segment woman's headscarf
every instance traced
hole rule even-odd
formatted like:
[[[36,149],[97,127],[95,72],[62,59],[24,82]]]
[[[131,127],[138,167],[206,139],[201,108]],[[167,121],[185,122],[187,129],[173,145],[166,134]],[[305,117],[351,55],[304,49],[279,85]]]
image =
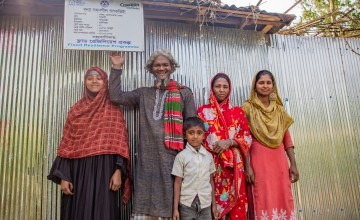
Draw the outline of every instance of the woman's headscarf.
[[[97,67],[91,67],[86,73],[84,79],[84,91],[83,98],[78,101],[69,111],[65,125],[62,139],[57,152],[59,157],[73,159],[106,154],[116,154],[120,155],[128,160],[128,174],[130,174],[130,161],[127,130],[125,121],[122,113],[119,107],[111,103],[109,99],[108,84],[108,77],[104,70]],[[93,71],[98,72],[104,83],[104,85],[95,97],[90,96],[85,83],[88,76]],[[124,186],[124,199],[125,203],[131,196],[129,178],[126,179]]]
[[[250,98],[246,101],[242,107],[246,115],[252,135],[262,144],[268,147],[272,148],[276,148],[280,146],[283,141],[284,134],[290,126],[294,121],[293,120],[284,109],[282,102],[278,94],[277,85],[274,79],[273,86],[273,91],[269,98],[271,104],[266,108],[259,99],[255,90],[256,86],[256,76],[262,71],[260,71],[254,75],[251,89]]]

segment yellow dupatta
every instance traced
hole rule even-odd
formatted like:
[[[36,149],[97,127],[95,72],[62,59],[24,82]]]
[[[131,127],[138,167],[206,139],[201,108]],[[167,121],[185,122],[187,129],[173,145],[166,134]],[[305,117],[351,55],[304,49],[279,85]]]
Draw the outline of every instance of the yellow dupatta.
[[[270,105],[267,107],[265,107],[257,96],[255,89],[256,73],[253,79],[250,97],[244,104],[242,107],[246,115],[249,125],[250,130],[253,136],[262,144],[270,148],[278,148],[283,141],[284,134],[293,122],[294,122],[290,115],[286,112],[284,108],[281,100],[278,94],[277,87],[275,82],[273,82],[273,93],[269,96],[270,101]]]

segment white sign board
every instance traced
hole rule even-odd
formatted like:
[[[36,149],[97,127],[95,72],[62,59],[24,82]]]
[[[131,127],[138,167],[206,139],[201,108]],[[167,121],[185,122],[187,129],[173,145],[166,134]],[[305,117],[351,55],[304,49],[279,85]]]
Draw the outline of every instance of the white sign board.
[[[144,30],[143,5],[138,1],[106,0],[65,0],[64,33],[64,49],[94,50],[125,51],[144,51]]]

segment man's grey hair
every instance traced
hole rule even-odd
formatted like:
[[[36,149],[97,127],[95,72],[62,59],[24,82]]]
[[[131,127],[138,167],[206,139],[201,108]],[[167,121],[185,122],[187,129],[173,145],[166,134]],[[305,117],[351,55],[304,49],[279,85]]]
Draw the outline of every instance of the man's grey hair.
[[[163,49],[159,49],[155,51],[151,54],[151,55],[146,63],[145,70],[146,70],[151,73],[152,73],[152,70],[153,64],[156,58],[161,55],[162,56],[166,57],[170,62],[170,66],[171,65],[173,70],[171,73],[175,71],[175,69],[180,67],[179,65],[172,55],[171,52]]]

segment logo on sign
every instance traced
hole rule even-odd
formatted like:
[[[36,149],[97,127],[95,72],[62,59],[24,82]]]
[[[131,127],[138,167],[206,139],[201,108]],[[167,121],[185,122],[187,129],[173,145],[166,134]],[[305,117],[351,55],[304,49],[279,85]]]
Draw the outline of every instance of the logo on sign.
[[[84,0],[70,0],[68,4],[68,5],[75,6],[81,6],[86,4],[82,1]]]
[[[100,3],[101,6],[104,7],[108,7],[109,6],[109,2],[105,0],[102,0]]]
[[[128,9],[139,9],[140,8],[140,4],[138,3],[120,3],[120,7],[124,7]]]

